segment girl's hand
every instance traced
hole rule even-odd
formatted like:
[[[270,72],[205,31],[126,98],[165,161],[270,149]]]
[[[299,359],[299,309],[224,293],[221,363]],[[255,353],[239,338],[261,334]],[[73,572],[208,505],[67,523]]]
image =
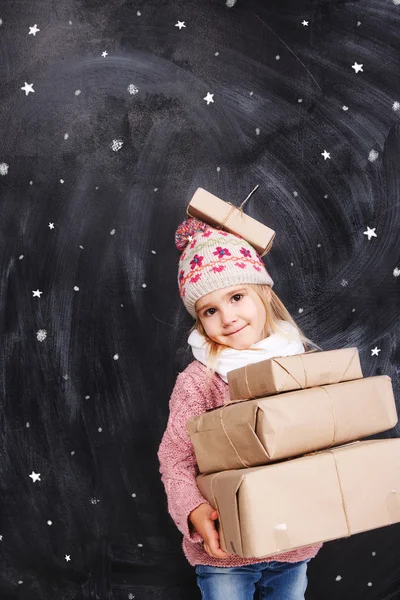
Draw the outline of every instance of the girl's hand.
[[[231,555],[223,551],[220,546],[219,539],[219,535],[214,522],[218,517],[218,513],[208,503],[203,503],[190,513],[189,520],[195,529],[204,540],[204,548],[211,557],[222,559],[227,558]]]

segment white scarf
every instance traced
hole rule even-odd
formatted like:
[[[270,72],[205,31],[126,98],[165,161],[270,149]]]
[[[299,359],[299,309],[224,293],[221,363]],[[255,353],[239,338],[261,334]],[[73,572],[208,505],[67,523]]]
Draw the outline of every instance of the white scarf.
[[[252,345],[251,348],[258,348],[258,350],[247,349],[245,350],[238,350],[231,348],[225,348],[219,353],[216,368],[216,373],[220,376],[223,381],[228,382],[227,373],[232,370],[242,367],[248,364],[256,363],[264,360],[276,357],[287,356],[304,353],[304,347],[297,330],[292,324],[286,321],[279,321],[279,327],[282,333],[275,333],[264,339]],[[191,347],[195,359],[207,366],[208,348],[208,343],[205,337],[195,330],[189,334],[188,343]]]

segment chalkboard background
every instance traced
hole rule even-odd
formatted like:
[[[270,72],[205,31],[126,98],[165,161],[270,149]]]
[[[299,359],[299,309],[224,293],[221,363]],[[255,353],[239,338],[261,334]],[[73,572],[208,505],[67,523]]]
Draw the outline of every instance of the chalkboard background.
[[[278,232],[267,261],[276,290],[306,334],[326,349],[358,345],[365,375],[390,374],[398,399],[400,378],[399,311],[400,86],[400,0],[329,1],[196,0],[184,1],[66,0],[3,1],[0,8],[0,89],[1,287],[0,598],[42,600],[89,598],[191,600],[199,597],[193,571],[181,552],[181,537],[168,514],[156,454],[168,415],[168,400],[177,374],[192,360],[185,341],[192,321],[179,301],[176,282],[178,256],[172,236],[198,186],[238,205],[257,183],[261,187],[247,204],[247,212]],[[308,600],[397,598],[400,593],[399,525],[326,544],[309,568]],[[397,436],[398,428],[382,435]]]

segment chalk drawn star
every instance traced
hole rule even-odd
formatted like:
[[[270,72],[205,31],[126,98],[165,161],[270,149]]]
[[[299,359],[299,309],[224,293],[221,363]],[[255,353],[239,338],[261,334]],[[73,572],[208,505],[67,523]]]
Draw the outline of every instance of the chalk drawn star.
[[[50,223],[48,224],[49,228],[50,229],[54,229],[54,223]]]
[[[35,36],[36,36],[36,33],[40,31],[40,30],[41,29],[37,28],[37,24],[36,23],[33,27],[29,27],[29,35],[31,35],[31,34]]]
[[[330,153],[325,150],[324,151],[324,152],[320,154],[324,157],[324,161],[325,160],[332,158],[330,157]]]
[[[301,24],[304,26],[308,26],[309,22],[310,21],[303,20]]]
[[[381,350],[382,349],[378,349],[377,345],[374,349],[371,349],[371,356],[378,356],[378,355]]]
[[[26,96],[29,95],[30,92],[34,93],[33,84],[29,84],[26,82],[25,81],[25,85],[20,89],[25,91]]]
[[[213,96],[215,95],[208,92],[206,96],[206,97],[202,98],[207,102],[207,106],[210,103],[214,103]]]
[[[368,240],[369,240],[373,237],[377,237],[377,236],[376,232],[375,234],[376,228],[371,229],[371,228],[367,226],[367,231],[363,232],[363,234],[368,236]]]
[[[182,28],[186,28],[185,22],[178,21],[177,25],[176,23],[175,26],[176,27],[177,27],[181,30]]]
[[[355,71],[355,73],[362,72],[363,72],[363,64],[358,64],[356,61],[353,66],[352,64],[352,67]]]
[[[33,470],[32,473],[28,476],[33,479],[32,480],[33,482],[40,481],[41,481],[40,476],[42,474],[38,473],[35,473]]]
[[[71,561],[71,559],[70,555],[65,555],[65,559],[67,562]]]
[[[108,52],[106,51],[104,51],[101,56],[104,57],[106,57],[108,54]]]
[[[36,297],[40,298],[42,293],[44,292],[37,290],[36,291],[32,291],[33,295],[33,297]]]

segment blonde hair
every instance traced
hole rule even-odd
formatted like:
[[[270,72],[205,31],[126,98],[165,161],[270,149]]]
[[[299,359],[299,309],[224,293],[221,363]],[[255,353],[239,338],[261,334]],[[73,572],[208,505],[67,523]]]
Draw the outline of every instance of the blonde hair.
[[[275,292],[268,285],[252,284],[248,284],[244,287],[250,288],[259,296],[264,306],[266,313],[266,319],[263,331],[264,338],[274,333],[279,333],[289,339],[293,339],[291,334],[283,332],[279,326],[279,321],[287,321],[295,327],[304,346],[306,351],[308,351],[308,345],[315,349],[321,350],[321,348],[311,340],[305,336]],[[217,343],[208,336],[197,313],[195,324],[190,331],[196,330],[205,337],[208,343],[208,350],[207,373],[208,377],[212,377],[215,371],[218,355],[224,348],[229,348],[229,346]],[[268,289],[270,294],[270,299],[267,298]],[[255,348],[251,350],[259,350]]]

